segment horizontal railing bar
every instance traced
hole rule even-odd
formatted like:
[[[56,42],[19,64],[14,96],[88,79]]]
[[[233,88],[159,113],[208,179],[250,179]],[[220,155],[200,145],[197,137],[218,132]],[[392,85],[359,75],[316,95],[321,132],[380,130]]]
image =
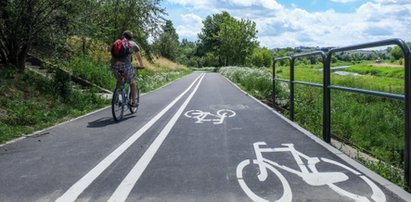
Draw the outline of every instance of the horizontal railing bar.
[[[298,81],[294,81],[291,83],[300,84],[312,86],[319,87],[323,87],[323,85],[322,84],[307,82]],[[290,80],[283,79],[277,78],[272,79],[278,81],[286,82],[290,83]]]
[[[286,56],[284,57],[274,58],[274,62],[284,60],[290,60],[293,58],[290,56]]]
[[[397,45],[401,46],[404,44],[402,40],[398,39],[388,39],[386,40],[374,42],[366,43],[355,45],[343,47],[334,48],[329,51],[328,54],[334,53],[337,52],[348,51],[361,49],[377,47],[384,46],[393,45]],[[408,50],[403,50],[409,53]]]
[[[299,54],[297,54],[291,57],[295,58],[299,58],[313,56],[321,56],[323,60],[324,58],[325,60],[326,55],[325,52],[321,51],[316,51],[312,52]]]
[[[292,82],[296,84],[300,84],[307,85],[317,87],[323,87],[323,85],[322,84],[307,82],[298,81],[294,81]]]
[[[379,96],[383,97],[396,99],[400,100],[404,100],[405,98],[405,96],[400,94],[387,93],[378,91],[367,90],[361,89],[353,88],[338,86],[336,86],[332,85],[328,87],[331,89],[334,89],[339,90],[353,92],[359,93],[372,95]]]
[[[273,80],[285,82],[290,82],[290,80],[282,79],[278,78],[274,78]]]

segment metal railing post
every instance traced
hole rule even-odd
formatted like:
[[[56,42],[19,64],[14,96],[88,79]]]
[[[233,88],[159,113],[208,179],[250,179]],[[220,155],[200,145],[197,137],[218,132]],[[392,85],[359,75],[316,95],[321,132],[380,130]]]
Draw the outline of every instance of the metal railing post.
[[[292,121],[296,120],[294,118],[295,113],[294,108],[294,98],[295,94],[294,85],[294,72],[295,58],[293,57],[291,57],[290,66],[290,117],[291,121]]]
[[[275,106],[275,83],[276,85],[275,76],[275,68],[276,62],[275,57],[273,57],[273,61],[272,72],[273,70],[272,75],[272,82],[273,86],[272,93],[273,107]]]
[[[410,152],[411,152],[411,112],[410,113],[411,107],[411,55],[410,50],[408,46],[405,42],[401,41],[400,40],[401,47],[404,55],[405,81],[405,114],[405,118],[404,145],[404,172],[405,184],[407,188],[407,189],[411,189],[411,170],[410,166],[411,158]]]
[[[325,57],[325,62],[323,66],[323,140],[328,143],[332,142],[331,141],[331,94],[329,86],[330,86],[330,70],[331,62],[332,52],[328,52],[326,59]]]

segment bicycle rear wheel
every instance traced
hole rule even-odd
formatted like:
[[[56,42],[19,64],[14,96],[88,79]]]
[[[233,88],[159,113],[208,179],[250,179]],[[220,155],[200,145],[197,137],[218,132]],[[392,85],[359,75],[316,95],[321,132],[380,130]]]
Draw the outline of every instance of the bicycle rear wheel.
[[[129,109],[131,114],[132,114],[136,113],[139,106],[139,101],[140,101],[139,97],[140,99],[139,88],[137,84],[136,85],[136,103],[137,103],[135,107],[134,108],[131,104],[132,100],[131,89],[129,86],[128,94],[130,102]]]
[[[124,108],[124,104],[125,96],[123,92],[120,88],[116,88],[113,94],[112,99],[112,114],[115,121],[119,121],[122,119],[123,119]]]

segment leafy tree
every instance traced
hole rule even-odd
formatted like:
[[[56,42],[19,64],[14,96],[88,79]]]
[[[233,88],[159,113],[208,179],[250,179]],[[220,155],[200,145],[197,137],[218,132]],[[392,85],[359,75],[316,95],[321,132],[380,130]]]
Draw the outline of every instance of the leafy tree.
[[[400,47],[398,46],[396,46],[390,50],[391,59],[394,61],[401,59],[404,57],[403,54],[403,53]],[[408,42],[407,44],[410,48],[411,46],[411,42]]]
[[[273,54],[269,49],[265,48],[257,48],[253,53],[251,57],[251,63],[253,66],[260,67],[271,67],[271,66],[273,62]]]
[[[44,38],[48,38],[48,41],[62,40],[66,35],[70,22],[70,15],[76,12],[75,2],[67,0],[40,0],[36,1],[28,0],[2,0],[0,8],[0,59],[2,64],[11,64],[22,71],[25,67],[25,60],[29,51],[34,43],[38,41],[45,41]]]
[[[164,20],[162,15],[166,12],[159,5],[160,0],[34,0],[0,0],[0,62],[4,64],[11,64],[21,70],[25,69],[25,60],[30,49],[36,44],[44,48],[44,46],[49,49],[54,50],[65,43],[67,37],[74,35],[78,36],[82,39],[83,45],[82,53],[86,53],[92,39],[97,39],[110,44],[119,37],[124,30],[130,30],[134,32],[134,38],[140,45],[151,59],[151,50],[148,41],[148,35],[157,35],[159,28],[159,24]]]
[[[255,22],[248,20],[237,20],[227,12],[223,12],[220,14],[215,14],[206,18],[203,22],[204,26],[200,34],[198,35],[200,40],[199,52],[202,56],[206,56],[208,62],[215,63],[217,62],[218,66],[237,65],[245,65],[248,58],[250,58],[254,49],[259,44],[256,40],[256,32]],[[215,57],[215,59],[211,59],[211,57]]]
[[[115,39],[119,38],[124,30],[131,30],[134,34],[134,39],[142,48],[151,60],[151,47],[148,41],[148,36],[159,34],[160,26],[164,20],[163,15],[165,14],[165,10],[160,7],[160,0],[98,0],[98,13],[93,19],[93,24],[95,24],[97,28],[94,32],[94,36],[104,41],[110,45]]]
[[[165,25],[162,27],[163,31],[160,35],[158,39],[154,42],[154,46],[158,54],[169,59],[173,61],[175,61],[178,53],[179,46],[178,35],[171,21],[167,20]]]
[[[177,62],[185,65],[195,67],[193,66],[200,67],[202,66],[202,63],[201,58],[196,55],[197,51],[197,47],[198,47],[197,43],[186,40],[188,39],[183,39],[180,45],[178,53]]]

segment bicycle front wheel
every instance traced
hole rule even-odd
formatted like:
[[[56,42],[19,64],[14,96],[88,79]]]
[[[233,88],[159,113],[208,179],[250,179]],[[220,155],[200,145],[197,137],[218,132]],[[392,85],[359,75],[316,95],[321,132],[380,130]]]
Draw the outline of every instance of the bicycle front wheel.
[[[282,174],[275,168],[269,164],[264,162],[264,165],[269,172],[270,170],[272,174],[269,180],[275,180],[275,182],[271,182],[270,187],[274,188],[270,191],[267,190],[259,192],[256,189],[257,187],[265,187],[265,185],[259,186],[260,183],[264,183],[266,180],[262,181],[258,180],[258,172],[259,162],[255,159],[248,159],[239,163],[236,170],[236,174],[239,185],[249,198],[254,201],[263,202],[274,201],[279,202],[292,202],[292,194],[290,186],[288,182]],[[263,197],[262,194],[266,194],[271,191],[275,191],[277,193],[273,193],[269,196]],[[276,186],[277,190],[273,187]],[[275,198],[273,201],[271,198]]]
[[[123,118],[124,108],[124,104],[125,96],[121,89],[117,88],[114,92],[112,98],[112,114],[115,121],[119,121]]]

